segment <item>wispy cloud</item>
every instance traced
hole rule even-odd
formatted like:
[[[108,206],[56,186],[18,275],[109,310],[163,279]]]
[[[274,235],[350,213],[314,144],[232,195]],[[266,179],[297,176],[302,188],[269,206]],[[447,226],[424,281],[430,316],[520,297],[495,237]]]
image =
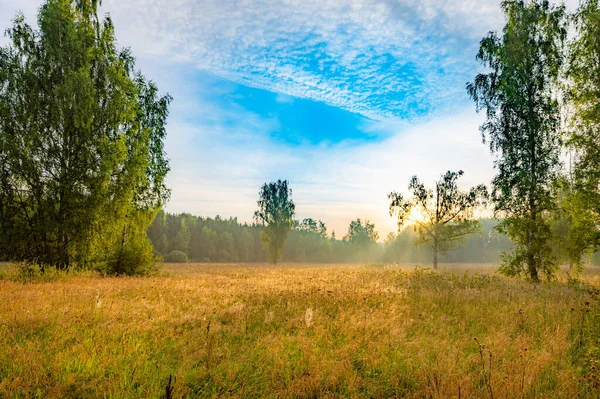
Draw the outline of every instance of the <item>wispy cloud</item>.
[[[198,68],[234,82],[291,96],[319,101],[376,119],[394,116],[409,120],[420,119],[434,112],[457,110],[467,102],[463,84],[471,78],[476,66],[474,55],[478,40],[490,30],[500,29],[503,21],[498,0],[380,0],[369,1],[311,0],[104,0],[102,9],[111,13],[117,25],[118,37],[124,45],[133,46],[135,54],[193,64]],[[0,9],[8,15],[11,8],[21,8],[30,13],[39,0],[5,0]],[[578,0],[567,0],[568,4],[575,5]]]
[[[442,108],[455,106],[457,97],[465,101],[464,84],[473,68],[474,45],[489,28],[499,26],[501,18],[496,1],[419,1],[415,0],[393,1],[284,0],[228,1],[217,0],[191,1],[131,0],[127,2],[105,0],[105,8],[111,11],[124,37],[140,52],[192,63],[201,69],[238,83],[297,97],[319,101],[376,119],[392,116],[413,119]]]

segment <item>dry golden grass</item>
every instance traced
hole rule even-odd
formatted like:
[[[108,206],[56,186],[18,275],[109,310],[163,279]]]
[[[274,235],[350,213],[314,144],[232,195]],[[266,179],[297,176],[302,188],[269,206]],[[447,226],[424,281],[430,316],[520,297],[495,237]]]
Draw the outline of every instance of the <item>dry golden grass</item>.
[[[12,280],[6,266],[0,285],[0,397],[160,397],[165,394],[168,377],[173,376],[173,397],[264,397],[301,398],[334,397],[494,398],[599,397],[600,391],[576,358],[582,316],[585,326],[585,302],[593,300],[588,290],[561,281],[537,286],[497,276],[489,266],[481,265],[474,270],[448,265],[436,273],[411,267],[331,265],[224,265],[190,264],[165,266],[165,275],[148,278],[105,278],[93,275],[57,276],[49,281],[23,283]],[[598,284],[599,272],[585,272],[583,279]]]

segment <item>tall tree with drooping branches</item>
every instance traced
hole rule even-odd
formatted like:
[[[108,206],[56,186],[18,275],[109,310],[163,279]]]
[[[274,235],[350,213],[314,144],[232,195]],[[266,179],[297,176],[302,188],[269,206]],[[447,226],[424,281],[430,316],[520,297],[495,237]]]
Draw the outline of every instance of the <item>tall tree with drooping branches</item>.
[[[481,127],[483,139],[489,144],[491,152],[497,156],[495,164],[498,173],[493,180],[492,198],[496,213],[503,218],[498,228],[516,244],[513,252],[505,254],[501,270],[508,275],[525,275],[534,281],[539,281],[541,273],[550,277],[558,266],[551,247],[552,237],[548,215],[555,207],[552,186],[560,171],[561,135],[561,120],[558,84],[564,62],[564,42],[566,38],[565,6],[554,7],[546,0],[510,0],[502,2],[502,9],[506,17],[506,24],[501,35],[491,31],[481,42],[477,58],[489,71],[476,76],[473,82],[467,84],[468,93],[477,105],[477,110],[486,110],[486,120]]]
[[[0,49],[0,205],[1,255],[6,259],[27,261],[64,268],[74,265],[80,266],[103,260],[118,272],[130,272],[137,254],[149,261],[151,252],[145,232],[157,211],[169,197],[169,191],[165,186],[165,177],[169,169],[163,146],[170,96],[159,96],[157,87],[135,69],[135,61],[129,50],[117,48],[114,28],[109,16],[98,18],[99,0],[46,0],[38,12],[38,30],[28,24],[22,14],[17,15],[7,33],[10,43]]]

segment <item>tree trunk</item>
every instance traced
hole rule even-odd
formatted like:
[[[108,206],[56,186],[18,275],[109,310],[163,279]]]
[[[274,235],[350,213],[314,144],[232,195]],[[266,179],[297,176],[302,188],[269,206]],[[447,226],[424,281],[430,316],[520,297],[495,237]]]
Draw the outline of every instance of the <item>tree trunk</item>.
[[[121,251],[123,250],[126,242],[127,232],[127,226],[125,223],[122,234]]]
[[[530,277],[533,282],[539,282],[539,277],[537,268],[535,263],[534,256],[534,255],[530,248],[528,255],[528,270]]]
[[[66,234],[62,233],[61,235],[59,252],[60,251],[59,259],[58,268],[64,270],[68,269],[70,265],[69,248],[69,240]]]
[[[438,243],[437,239],[434,240],[433,253],[433,266],[434,270],[437,270],[438,268]]]
[[[539,239],[537,232],[537,217],[536,190],[537,183],[536,168],[537,164],[536,155],[536,135],[530,132],[530,146],[531,158],[530,169],[531,179],[529,195],[530,225],[528,233],[528,246],[527,250],[528,252],[527,256],[528,270],[530,277],[533,282],[539,282],[538,267],[536,263],[536,255],[533,251],[533,247]]]
[[[535,254],[533,250],[533,246],[537,238],[536,229],[537,215],[534,207],[531,216],[531,225],[528,234],[527,262],[529,276],[533,282],[539,282],[538,266],[536,263]]]
[[[123,230],[122,234],[121,247],[118,254],[116,270],[122,271],[123,269],[122,267],[123,259],[122,257],[124,248],[126,243],[127,233],[127,224],[125,224]]]

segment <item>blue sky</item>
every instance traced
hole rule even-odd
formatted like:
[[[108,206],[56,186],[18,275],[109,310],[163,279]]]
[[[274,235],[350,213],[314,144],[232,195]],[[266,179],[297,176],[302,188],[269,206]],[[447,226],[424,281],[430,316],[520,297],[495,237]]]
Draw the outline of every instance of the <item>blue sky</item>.
[[[130,46],[143,72],[174,97],[166,146],[173,169],[167,181],[173,191],[167,210],[209,216],[234,216],[250,222],[261,183],[278,179],[290,179],[299,218],[311,217],[323,220],[341,236],[352,219],[359,217],[373,220],[382,237],[396,228],[388,213],[387,193],[393,190],[405,191],[412,174],[431,184],[445,170],[465,170],[464,186],[490,182],[493,173],[493,161],[477,130],[482,120],[465,93],[465,84],[480,70],[475,60],[479,40],[489,31],[501,29],[503,20],[498,1],[450,0],[181,0],[103,0],[103,11],[112,14],[120,46]],[[32,23],[41,0],[0,0],[0,28],[4,29],[19,8]]]

